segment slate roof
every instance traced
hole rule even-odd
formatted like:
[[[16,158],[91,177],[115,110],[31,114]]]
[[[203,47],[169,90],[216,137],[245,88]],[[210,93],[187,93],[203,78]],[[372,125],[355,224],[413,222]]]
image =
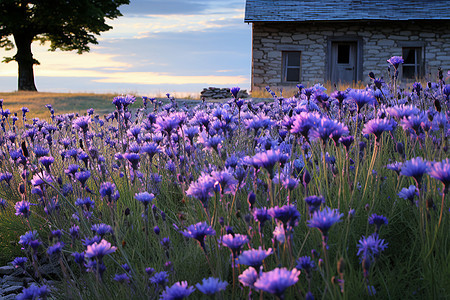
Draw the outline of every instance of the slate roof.
[[[303,1],[289,0],[246,0],[245,22],[274,21],[295,21],[299,22],[314,21],[339,21],[362,20],[418,20],[422,19],[433,20],[450,20],[450,0],[444,0],[351,0],[307,0]]]

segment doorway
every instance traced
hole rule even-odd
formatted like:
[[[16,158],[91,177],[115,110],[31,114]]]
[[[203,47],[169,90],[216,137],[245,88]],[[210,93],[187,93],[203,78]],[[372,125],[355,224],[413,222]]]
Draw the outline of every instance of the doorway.
[[[357,42],[349,41],[337,41],[331,43],[331,52],[330,71],[331,75],[330,78],[333,83],[349,83],[357,81],[357,66],[358,56],[357,49],[358,51]]]

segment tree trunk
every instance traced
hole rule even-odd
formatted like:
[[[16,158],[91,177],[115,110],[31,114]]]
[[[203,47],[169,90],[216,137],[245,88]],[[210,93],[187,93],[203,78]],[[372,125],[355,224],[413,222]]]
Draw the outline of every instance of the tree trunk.
[[[31,44],[34,36],[25,32],[26,33],[17,33],[13,34],[17,51],[15,58],[18,64],[18,91],[37,91],[34,80],[34,76],[33,65],[35,62],[31,50]]]

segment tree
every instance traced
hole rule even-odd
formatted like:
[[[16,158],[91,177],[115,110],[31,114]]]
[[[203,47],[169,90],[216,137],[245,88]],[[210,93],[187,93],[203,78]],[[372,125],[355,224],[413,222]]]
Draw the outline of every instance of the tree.
[[[17,61],[18,65],[18,90],[37,91],[34,81],[33,65],[39,63],[33,58],[31,47],[32,41],[50,42],[50,52],[59,49],[65,51],[76,50],[79,55],[90,50],[89,44],[98,44],[95,36],[102,32],[110,30],[112,27],[106,24],[106,19],[113,19],[122,15],[118,9],[119,5],[129,4],[129,0],[0,0],[0,46],[8,50],[17,48],[16,54],[12,57],[5,58],[3,62]]]

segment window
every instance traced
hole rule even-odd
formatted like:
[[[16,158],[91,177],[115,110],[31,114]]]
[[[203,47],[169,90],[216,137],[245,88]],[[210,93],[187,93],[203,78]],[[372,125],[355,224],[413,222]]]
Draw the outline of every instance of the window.
[[[402,47],[402,55],[404,62],[402,68],[402,74],[403,78],[408,79],[415,79],[421,77],[423,73],[422,47]]]
[[[300,82],[300,72],[301,56],[301,52],[297,51],[283,51],[282,53],[283,67],[282,74],[283,82]]]

